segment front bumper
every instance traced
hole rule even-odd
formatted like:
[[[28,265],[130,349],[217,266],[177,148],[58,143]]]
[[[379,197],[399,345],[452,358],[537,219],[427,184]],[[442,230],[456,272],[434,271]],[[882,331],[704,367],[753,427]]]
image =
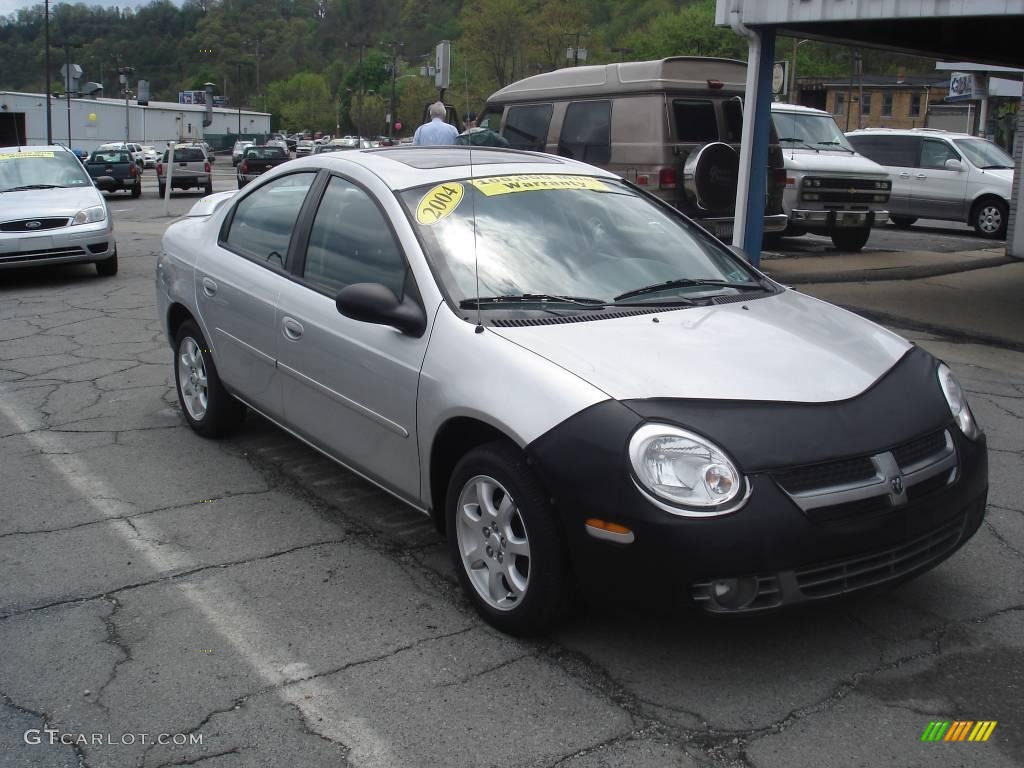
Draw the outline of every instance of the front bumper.
[[[935,379],[935,360],[916,349],[860,397],[829,404],[720,403],[711,401],[607,401],[580,412],[525,448],[547,491],[560,520],[577,581],[587,591],[631,602],[652,600],[674,606],[700,606],[712,612],[738,612],[769,609],[828,598],[903,580],[934,567],[964,544],[982,523],[989,486],[986,440],[968,441],[953,423]],[[747,503],[732,513],[711,517],[684,517],[655,506],[633,482],[625,449],[635,429],[647,420],[678,425],[713,439],[729,452],[751,485]],[[849,504],[843,497],[815,509],[782,488],[794,470],[831,473],[834,465],[886,451],[906,457],[908,448],[939,432],[947,434],[955,451],[955,468],[906,488],[905,496],[895,501],[885,495]],[[748,600],[728,605],[717,601],[716,590],[729,581],[754,586]],[[605,536],[595,531],[594,519],[626,527],[632,536]]]
[[[114,255],[116,247],[112,224],[109,219],[104,222],[46,230],[37,234],[0,234],[0,269],[65,263],[101,261]]]
[[[734,223],[733,217],[715,217],[713,218],[703,218],[698,220],[700,224],[717,237],[721,239],[726,239],[731,237],[733,233]],[[788,222],[788,217],[784,214],[765,215],[763,222],[763,233],[776,233],[784,231]]]
[[[795,209],[790,211],[789,219],[795,225],[808,230],[833,231],[837,229],[859,229],[885,225],[889,219],[889,212],[882,210],[871,211],[859,210],[852,211],[838,210],[819,210]]]

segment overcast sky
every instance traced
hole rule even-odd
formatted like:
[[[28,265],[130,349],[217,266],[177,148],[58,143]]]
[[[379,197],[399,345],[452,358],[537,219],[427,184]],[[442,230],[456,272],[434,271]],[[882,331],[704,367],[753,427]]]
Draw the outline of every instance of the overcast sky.
[[[26,0],[0,0],[0,16],[6,16],[11,14],[21,8],[28,8],[33,6],[42,4],[42,0],[38,2],[33,2]],[[118,2],[109,2],[102,0],[84,0],[85,4],[90,6],[97,5],[101,6],[136,7],[145,4],[151,0],[121,0]],[[51,0],[51,7],[55,4],[54,0]],[[176,4],[180,4],[179,0],[173,0]]]

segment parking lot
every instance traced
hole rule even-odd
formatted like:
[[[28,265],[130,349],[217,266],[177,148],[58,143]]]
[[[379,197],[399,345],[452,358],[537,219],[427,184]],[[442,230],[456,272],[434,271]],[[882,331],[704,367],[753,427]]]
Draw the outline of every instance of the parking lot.
[[[111,196],[122,267],[115,278],[98,278],[91,266],[4,272],[0,278],[0,636],[0,766],[405,766],[779,766],[1019,766],[1024,757],[1024,354],[933,335],[909,334],[954,367],[989,438],[991,486],[987,521],[973,540],[945,564],[890,593],[732,622],[695,615],[668,615],[595,601],[578,607],[554,636],[529,642],[502,636],[480,621],[458,589],[444,544],[429,521],[251,413],[240,435],[221,442],[202,440],[186,426],[175,395],[170,351],[155,312],[153,272],[165,219],[152,169],[144,172],[143,197]],[[965,228],[924,222],[908,232],[889,227],[874,233],[867,249],[989,247]],[[985,744],[921,743],[921,734],[933,720],[995,720],[1000,724]],[[214,191],[236,188],[230,159],[217,157]],[[786,241],[788,250],[826,253],[831,241],[811,236]],[[181,216],[202,194],[175,192],[169,207]],[[50,744],[45,728],[74,737]],[[25,734],[43,732],[35,745]]]

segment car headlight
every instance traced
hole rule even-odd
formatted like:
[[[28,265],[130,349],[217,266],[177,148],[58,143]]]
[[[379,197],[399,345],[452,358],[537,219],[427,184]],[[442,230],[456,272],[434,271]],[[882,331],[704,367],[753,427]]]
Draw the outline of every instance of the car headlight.
[[[95,206],[80,211],[75,214],[72,220],[72,225],[77,225],[100,222],[106,220],[106,211],[105,206]]]
[[[656,503],[660,500],[668,503],[658,505],[672,513],[687,516],[709,516],[734,511],[737,499],[743,500],[747,482],[724,451],[703,437],[674,426],[665,424],[645,424],[635,431],[629,442],[629,455],[637,485],[649,494]]]
[[[961,431],[967,438],[974,440],[981,436],[982,432],[975,419],[957,379],[949,367],[944,364],[940,364],[937,373],[940,386],[954,418]]]

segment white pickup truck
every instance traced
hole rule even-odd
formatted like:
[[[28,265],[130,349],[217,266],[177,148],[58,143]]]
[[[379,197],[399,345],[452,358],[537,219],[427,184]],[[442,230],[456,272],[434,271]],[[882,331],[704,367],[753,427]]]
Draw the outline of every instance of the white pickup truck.
[[[886,169],[855,152],[829,112],[796,105],[773,103],[771,109],[774,126],[783,152],[786,175],[786,182],[783,194],[783,208],[789,219],[784,235],[800,235],[810,232],[830,236],[836,248],[843,251],[860,251],[868,240],[872,226],[885,224],[890,217],[887,208],[891,190],[891,178]]]

